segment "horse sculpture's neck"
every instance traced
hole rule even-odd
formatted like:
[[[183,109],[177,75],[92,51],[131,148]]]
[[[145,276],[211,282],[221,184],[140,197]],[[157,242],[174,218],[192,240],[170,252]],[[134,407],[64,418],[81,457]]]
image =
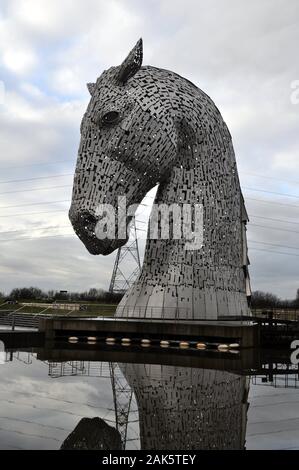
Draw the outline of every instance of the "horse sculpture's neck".
[[[177,120],[177,157],[166,179],[160,183],[154,204],[203,204],[203,247],[193,250],[186,250],[186,239],[170,240],[153,240],[148,237],[142,271],[134,286],[126,293],[117,310],[117,316],[130,316],[198,319],[203,318],[217,318],[230,315],[237,316],[248,313],[246,294],[247,270],[247,255],[245,226],[247,219],[240,188],[231,138],[228,130],[218,110],[208,96],[180,77],[180,86],[173,99],[171,111]]]

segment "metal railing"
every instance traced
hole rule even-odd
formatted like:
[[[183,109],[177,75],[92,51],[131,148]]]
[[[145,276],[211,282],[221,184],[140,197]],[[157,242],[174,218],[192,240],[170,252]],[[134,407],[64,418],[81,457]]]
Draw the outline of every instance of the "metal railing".
[[[271,364],[271,368],[264,367],[264,371],[265,375],[252,375],[251,379],[253,384],[254,385],[258,385],[269,386],[277,388],[299,388],[299,366],[292,364]]]
[[[268,308],[266,309],[252,309],[253,315],[257,317],[265,318],[269,318],[275,320],[297,321],[299,321],[299,309],[278,309],[274,308],[270,309]]]
[[[245,313],[242,312],[228,315],[216,316],[216,312],[205,312],[205,317],[202,319],[203,313],[189,307],[169,306],[148,306],[118,307],[117,317],[114,313],[114,306],[110,310],[105,307],[106,314],[104,317],[101,312],[96,316],[80,315],[76,307],[63,315],[58,315],[55,313],[46,313],[53,307],[50,305],[36,313],[21,313],[22,310],[26,308],[26,304],[12,311],[0,311],[0,325],[14,326],[26,326],[37,327],[39,318],[57,318],[61,319],[65,318],[88,319],[93,319],[107,321],[151,321],[155,322],[160,320],[172,322],[188,321],[213,322],[234,322],[247,324],[252,322],[266,324],[275,324],[280,321],[285,323],[290,322],[299,322],[299,309],[254,309]],[[4,302],[1,306],[8,302]]]
[[[214,322],[212,321],[243,322],[248,323],[251,319],[249,310],[246,315],[242,313],[237,313],[233,315],[223,316],[218,316],[207,313],[205,318],[201,318],[194,309],[188,307],[154,306],[136,306],[134,307],[120,307],[116,315],[112,316],[85,317],[75,316],[72,318],[85,319],[91,319],[107,321],[137,321],[156,322],[161,320],[170,322],[193,321]]]
[[[108,362],[93,362],[81,360],[77,360],[77,361],[57,362],[48,361],[49,369],[49,373],[48,373],[51,378],[55,378],[67,376],[84,376],[106,378],[110,378],[110,371]]]
[[[50,307],[48,307],[35,314],[27,313],[20,313],[21,310],[27,306],[23,305],[22,306],[11,312],[10,311],[0,312],[0,325],[11,326],[12,331],[17,327],[38,328],[39,324],[39,319],[43,317],[45,313]]]

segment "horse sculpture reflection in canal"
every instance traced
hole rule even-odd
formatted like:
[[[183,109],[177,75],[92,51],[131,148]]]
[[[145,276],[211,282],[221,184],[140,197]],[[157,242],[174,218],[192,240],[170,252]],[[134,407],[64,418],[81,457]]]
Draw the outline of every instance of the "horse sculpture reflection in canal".
[[[121,366],[126,379],[134,391],[139,410],[140,444],[142,449],[166,449],[170,450],[185,449],[244,449],[245,441],[247,417],[249,381],[246,377],[238,375],[225,371],[157,365],[131,364],[126,364]]]
[[[168,237],[148,237],[142,271],[135,283],[124,296],[117,309],[117,316],[162,316],[172,318],[179,311],[179,319],[216,319],[222,316],[242,315],[248,312],[247,298],[250,294],[246,237],[247,216],[240,187],[231,137],[219,111],[211,99],[202,91],[186,79],[170,71],[150,66],[142,66],[142,42],[140,39],[122,64],[104,71],[96,82],[88,85],[91,99],[81,125],[81,139],[74,181],[72,201],[69,215],[75,231],[91,254],[109,254],[126,242],[126,238],[98,239],[95,229],[103,216],[98,214],[98,208],[103,204],[109,204],[116,208],[119,196],[125,196],[127,205],[139,204],[150,189],[159,184],[155,202],[156,206],[177,204],[181,208],[186,204],[203,206],[203,245],[185,249],[189,241],[183,233],[181,238]],[[128,225],[132,214],[125,219]]]
[[[244,376],[235,374],[225,371],[174,366],[126,363],[119,365],[128,384],[125,395],[131,403],[131,396],[128,392],[129,386],[134,393],[138,409],[139,423],[139,434],[140,448],[144,450],[177,450],[181,449],[190,450],[206,450],[245,449],[245,443],[248,403],[249,379]],[[120,442],[120,435],[119,430],[128,426],[129,415],[116,413],[116,417],[120,416],[121,423],[116,422],[116,428],[109,426],[101,419],[97,418],[81,420],[62,445],[63,449],[111,449],[128,448],[126,440],[128,435],[127,431],[121,435],[124,442]],[[126,404],[122,402],[123,409],[129,409]]]

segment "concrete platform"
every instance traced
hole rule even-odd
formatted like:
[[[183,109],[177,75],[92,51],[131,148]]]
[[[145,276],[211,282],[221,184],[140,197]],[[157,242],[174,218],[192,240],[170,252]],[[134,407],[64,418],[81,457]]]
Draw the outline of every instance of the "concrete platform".
[[[13,331],[9,330],[0,330],[0,339],[4,344],[6,348],[23,348],[30,347],[28,348],[41,347],[44,345],[44,333],[30,330],[17,330]]]

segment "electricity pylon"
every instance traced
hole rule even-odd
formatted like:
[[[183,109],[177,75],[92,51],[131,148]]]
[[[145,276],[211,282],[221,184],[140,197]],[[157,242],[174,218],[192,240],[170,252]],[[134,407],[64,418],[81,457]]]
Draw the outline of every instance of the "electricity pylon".
[[[132,400],[133,396],[133,391],[129,386],[124,376],[120,372],[118,364],[109,362],[111,382],[112,387],[114,404],[115,416],[116,428],[119,433],[121,438],[122,448],[125,449],[127,442],[127,434],[128,430],[129,416],[131,409]]]
[[[138,244],[137,233],[135,221],[134,217],[130,229],[130,235],[127,244],[123,246],[118,249],[110,283],[109,290],[110,293],[118,293],[123,294],[133,283],[141,272],[141,268]],[[132,269],[129,275],[126,275],[123,267],[124,263],[129,256],[134,263]]]

